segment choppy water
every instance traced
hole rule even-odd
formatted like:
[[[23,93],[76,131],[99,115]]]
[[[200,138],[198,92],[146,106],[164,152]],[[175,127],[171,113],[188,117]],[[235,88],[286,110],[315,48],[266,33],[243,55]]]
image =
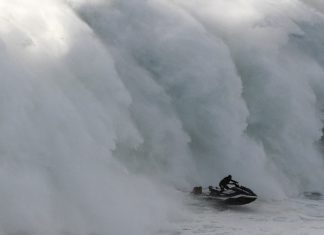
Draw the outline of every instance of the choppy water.
[[[317,194],[310,197],[304,197],[293,199],[289,199],[278,201],[266,201],[258,200],[248,205],[242,206],[221,206],[215,202],[196,200],[198,199],[187,198],[191,213],[186,220],[180,221],[175,226],[174,230],[170,231],[166,231],[161,234],[184,235],[200,234],[209,235],[228,235],[232,234],[237,235],[247,234],[258,235],[275,235],[320,235],[324,233],[324,197]]]

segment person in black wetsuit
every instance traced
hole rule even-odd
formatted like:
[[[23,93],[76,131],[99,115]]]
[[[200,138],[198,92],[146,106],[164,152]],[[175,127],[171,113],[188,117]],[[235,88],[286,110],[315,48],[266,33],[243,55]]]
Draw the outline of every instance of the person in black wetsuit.
[[[219,182],[219,186],[221,190],[222,193],[224,190],[225,189],[229,189],[229,187],[227,185],[231,183],[231,182],[235,184],[239,184],[237,183],[239,182],[232,180],[232,177],[233,176],[229,175],[223,179]]]

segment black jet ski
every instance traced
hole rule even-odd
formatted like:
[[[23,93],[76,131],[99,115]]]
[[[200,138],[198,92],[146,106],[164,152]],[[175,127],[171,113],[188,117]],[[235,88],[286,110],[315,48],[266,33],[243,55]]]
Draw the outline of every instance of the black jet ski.
[[[257,195],[250,189],[246,187],[242,186],[238,184],[234,184],[234,186],[230,187],[222,192],[221,192],[220,188],[216,187],[214,189],[211,185],[207,188],[198,187],[194,187],[192,194],[203,198],[206,199],[210,200],[210,199],[219,201],[227,205],[242,205],[250,203],[256,200],[257,199]]]

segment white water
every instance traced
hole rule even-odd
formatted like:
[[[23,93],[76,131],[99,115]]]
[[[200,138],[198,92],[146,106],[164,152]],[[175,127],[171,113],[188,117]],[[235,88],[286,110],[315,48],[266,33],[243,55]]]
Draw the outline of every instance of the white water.
[[[154,234],[168,226],[168,222],[189,213],[182,200],[182,194],[176,188],[187,189],[196,184],[207,185],[214,184],[229,172],[243,184],[252,187],[264,200],[279,199],[295,196],[304,191],[323,191],[324,170],[323,157],[317,145],[322,133],[322,110],[324,106],[324,9],[322,1],[222,0],[44,0],[0,0],[0,217],[0,234]]]
[[[259,235],[271,235],[275,234],[290,235],[298,234],[303,235],[322,235],[324,230],[324,211],[324,201],[318,197],[311,199],[297,198],[278,201],[264,202],[258,200],[248,206],[236,207],[223,207],[211,202],[198,200],[188,203],[194,212],[193,216],[189,215],[181,221],[175,224],[173,228],[165,231],[161,234],[173,234],[190,235],[194,234],[215,235],[227,234],[240,235],[246,234]]]

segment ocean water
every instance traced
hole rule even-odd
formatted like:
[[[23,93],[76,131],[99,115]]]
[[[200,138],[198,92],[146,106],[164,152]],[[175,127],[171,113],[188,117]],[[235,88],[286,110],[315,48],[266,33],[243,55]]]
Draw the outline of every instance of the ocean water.
[[[223,206],[214,201],[203,201],[190,198],[188,202],[190,208],[190,212],[186,218],[181,221],[177,221],[172,230],[166,231],[162,231],[161,234],[181,234],[185,235],[198,234],[204,234],[208,235],[215,234],[233,234],[237,235],[244,234],[273,234],[281,234],[318,235],[322,234],[324,230],[324,212],[323,214],[324,205],[323,196],[317,195],[314,197],[301,197],[282,200],[266,201],[258,200],[249,205],[243,206]]]
[[[323,234],[324,159],[321,141],[324,115],[324,4],[319,0],[94,0],[0,0],[0,235],[90,235],[222,234]],[[188,192],[196,185],[214,185],[229,173],[242,184],[252,188],[259,196],[257,201],[244,207],[226,208],[191,198]]]

